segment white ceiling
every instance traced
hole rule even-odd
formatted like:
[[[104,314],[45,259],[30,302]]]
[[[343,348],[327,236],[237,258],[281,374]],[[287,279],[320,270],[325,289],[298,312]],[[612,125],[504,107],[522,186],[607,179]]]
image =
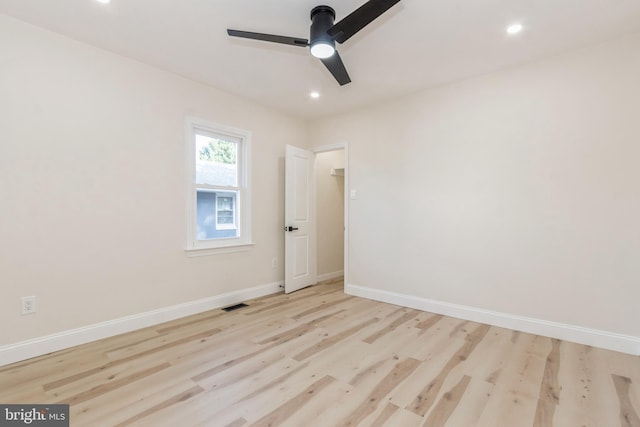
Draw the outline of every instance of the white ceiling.
[[[308,38],[310,9],[319,4],[328,4],[336,10],[336,22],[361,5],[365,0],[114,0],[106,6],[93,0],[0,0],[0,12],[33,24],[239,95],[303,118],[326,116],[408,93],[553,55],[561,52],[640,31],[640,0],[403,0],[377,20],[338,48],[353,82],[341,88],[322,64],[305,49],[250,40],[228,38],[226,28]],[[514,21],[521,21],[526,29],[518,36],[508,37],[503,29]],[[317,90],[323,95],[313,101],[308,95],[311,90]]]

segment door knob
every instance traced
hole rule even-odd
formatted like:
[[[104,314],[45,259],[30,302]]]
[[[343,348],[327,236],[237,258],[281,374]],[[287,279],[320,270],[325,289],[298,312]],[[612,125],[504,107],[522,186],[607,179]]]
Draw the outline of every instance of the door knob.
[[[300,228],[290,226],[286,226],[284,227],[285,231],[290,232],[294,231],[299,229]]]

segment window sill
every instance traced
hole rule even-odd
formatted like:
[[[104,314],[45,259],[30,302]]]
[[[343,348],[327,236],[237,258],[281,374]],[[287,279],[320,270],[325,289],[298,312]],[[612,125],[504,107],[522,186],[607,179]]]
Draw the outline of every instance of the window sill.
[[[213,255],[228,253],[243,252],[250,250],[256,243],[251,242],[249,243],[245,243],[233,244],[225,246],[219,246],[215,247],[207,248],[185,249],[186,257],[197,257]]]

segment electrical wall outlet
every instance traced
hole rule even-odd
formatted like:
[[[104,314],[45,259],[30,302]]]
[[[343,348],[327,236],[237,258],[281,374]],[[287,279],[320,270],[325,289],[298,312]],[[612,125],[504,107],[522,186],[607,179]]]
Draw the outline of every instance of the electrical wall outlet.
[[[36,296],[26,296],[21,298],[21,311],[22,315],[32,314],[36,312],[37,310],[37,303]]]
[[[272,267],[273,269],[277,269],[279,264],[278,259],[278,257],[274,257],[272,260]]]

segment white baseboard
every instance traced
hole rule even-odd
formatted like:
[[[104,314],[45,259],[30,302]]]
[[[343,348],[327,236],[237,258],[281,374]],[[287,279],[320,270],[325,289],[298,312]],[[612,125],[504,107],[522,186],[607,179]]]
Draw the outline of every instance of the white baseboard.
[[[337,278],[344,276],[344,272],[345,271],[342,270],[338,271],[321,274],[316,277],[317,282],[320,282]]]
[[[0,366],[6,365],[63,349],[147,327],[206,311],[239,303],[251,299],[279,292],[281,291],[282,282],[277,282],[245,289],[142,313],[82,327],[8,345],[0,346]]]
[[[514,315],[428,299],[350,284],[346,284],[345,293],[356,296],[406,307],[491,325],[587,345],[617,351],[634,355],[640,355],[640,337],[629,336],[571,325]]]

